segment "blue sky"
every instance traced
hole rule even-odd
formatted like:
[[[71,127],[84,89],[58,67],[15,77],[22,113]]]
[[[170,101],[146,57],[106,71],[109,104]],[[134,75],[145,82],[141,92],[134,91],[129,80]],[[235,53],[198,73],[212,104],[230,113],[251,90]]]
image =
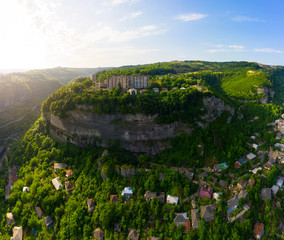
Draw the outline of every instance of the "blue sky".
[[[202,0],[196,1],[184,0],[25,0],[0,1],[0,28],[5,35],[0,40],[0,69],[7,68],[40,68],[61,66],[76,67],[92,67],[115,66],[177,60],[237,61],[254,61],[266,64],[277,65],[284,65],[284,2],[280,0],[245,0]]]

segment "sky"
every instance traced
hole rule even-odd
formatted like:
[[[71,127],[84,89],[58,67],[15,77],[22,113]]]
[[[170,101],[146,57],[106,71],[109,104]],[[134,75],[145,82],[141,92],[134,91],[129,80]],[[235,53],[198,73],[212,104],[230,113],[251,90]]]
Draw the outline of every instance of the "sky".
[[[124,65],[130,65],[179,60],[234,61],[252,61],[272,65],[284,65],[284,0],[278,0],[173,0],[0,0],[0,69],[31,69],[57,67],[116,67]]]

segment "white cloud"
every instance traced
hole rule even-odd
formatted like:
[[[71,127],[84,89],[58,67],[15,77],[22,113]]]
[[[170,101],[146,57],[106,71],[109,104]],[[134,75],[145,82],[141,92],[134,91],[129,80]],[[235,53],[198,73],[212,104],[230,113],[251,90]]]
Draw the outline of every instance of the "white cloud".
[[[224,52],[227,50],[223,49],[217,48],[219,49],[209,49],[208,52],[211,53]]]
[[[185,22],[199,20],[204,18],[208,16],[204,14],[194,13],[190,13],[188,14],[183,14],[179,15],[176,17],[175,18],[175,19],[185,21]]]
[[[256,52],[271,53],[278,53],[283,54],[284,52],[284,51],[280,50],[278,50],[270,48],[264,48],[260,49],[255,49],[252,51]]]
[[[141,11],[136,11],[138,12],[132,12],[129,16],[125,16],[120,19],[120,21],[124,21],[129,19],[133,19],[138,17],[143,14]]]
[[[233,17],[232,20],[238,22],[263,22],[265,21],[257,18],[255,18],[244,16],[235,16],[237,17]]]
[[[229,45],[229,48],[238,49],[244,49],[244,46],[240,45]]]
[[[138,2],[140,0],[112,0],[109,2],[108,0],[108,4],[112,6],[116,6],[127,3],[130,4],[134,4]]]

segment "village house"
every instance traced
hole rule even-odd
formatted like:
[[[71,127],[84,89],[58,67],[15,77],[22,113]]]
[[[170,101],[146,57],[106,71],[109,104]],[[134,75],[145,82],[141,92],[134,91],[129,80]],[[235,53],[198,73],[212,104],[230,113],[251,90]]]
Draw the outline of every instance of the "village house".
[[[132,229],[131,229],[127,237],[127,239],[138,240],[139,239],[139,235],[136,230]]]
[[[246,181],[242,179],[242,181],[241,179],[239,183],[238,181],[237,187],[241,188],[239,189],[244,189],[246,186],[247,182]]]
[[[23,187],[23,192],[29,192],[29,187]]]
[[[248,185],[251,186],[253,186],[255,184],[255,180],[253,179],[249,179],[248,181]]]
[[[254,235],[256,238],[257,239],[261,239],[261,238],[264,234],[264,224],[262,223],[255,223],[253,230]]]
[[[235,162],[234,167],[237,168],[238,168],[243,164],[247,162],[247,159],[244,157],[243,157],[239,159]]]
[[[93,234],[93,238],[99,240],[103,240],[104,238],[104,232],[102,231],[100,227],[99,227],[96,229],[95,230]]]
[[[36,206],[35,205],[35,209],[38,219],[39,219],[43,218],[44,214],[44,213],[41,208],[42,207]]]
[[[10,240],[22,240],[23,238],[23,230],[22,226],[18,227],[13,227],[13,235]]]
[[[161,240],[161,238],[159,237],[148,237],[148,240]]]
[[[199,225],[199,213],[198,209],[193,209],[192,211],[191,209],[191,213],[192,227],[193,229],[197,229]]]
[[[87,202],[88,212],[90,213],[94,211],[95,209],[95,201],[94,203],[93,199],[89,198],[87,198]]]
[[[213,170],[219,172],[220,172],[225,169],[229,167],[228,166],[226,162],[222,163],[221,163],[214,166]]]
[[[66,190],[69,194],[72,193],[73,187],[70,181],[65,181],[65,188]]]
[[[200,174],[199,175],[199,179],[205,180],[203,179],[208,176],[207,172],[205,171]]]
[[[167,195],[167,201],[166,199],[167,204],[177,205],[179,200],[179,197],[173,196],[171,195]]]
[[[260,145],[254,143],[250,146],[256,150],[258,150],[259,146]]]
[[[162,88],[161,91],[165,91],[164,92],[169,90],[167,89],[169,88]]]
[[[152,89],[155,93],[159,93],[159,88],[154,88]]]
[[[272,170],[271,169],[273,165],[274,164],[272,164],[269,162],[267,162],[263,167],[268,170]]]
[[[250,153],[246,155],[247,160],[251,161],[257,156],[255,154],[251,153]]]
[[[206,186],[202,186],[199,193],[199,197],[206,197],[211,199],[213,194],[213,190],[212,188],[208,186],[208,189]]]
[[[261,200],[263,200],[267,199],[271,200],[271,188],[262,188],[261,191]]]
[[[65,168],[67,168],[67,165],[63,163],[54,163],[54,172],[56,173],[58,169]]]
[[[130,95],[136,96],[137,94],[137,90],[133,88],[132,88],[127,91],[131,94]]]
[[[148,201],[153,200],[151,199],[155,198],[159,199],[162,204],[166,203],[165,202],[165,193],[163,192],[154,192],[146,191],[144,195],[145,200]]]
[[[192,200],[191,202],[192,206],[193,209],[197,208],[196,202],[193,198]]]
[[[146,94],[147,90],[143,89],[139,91],[141,95],[142,95]]]
[[[273,185],[271,188],[272,193],[275,195],[276,195],[279,189],[280,188],[276,185]]]
[[[133,197],[133,189],[132,191],[131,187],[125,187],[122,191],[121,195],[126,199],[124,200],[127,200],[132,197]]]
[[[175,215],[174,222],[177,228],[178,227],[181,225],[183,225],[185,227],[185,231],[189,232],[190,230],[190,221],[187,215],[187,212],[183,212],[185,213],[176,213]]]
[[[52,227],[53,223],[53,219],[49,216],[47,216],[43,218],[46,228],[48,228],[48,229]]]
[[[213,192],[213,197],[216,201],[220,201],[223,194],[222,192],[215,192],[214,194]]]
[[[200,207],[201,211],[201,216],[206,222],[210,222],[214,220],[214,216],[215,204],[211,204],[211,205],[202,206]]]
[[[52,178],[52,182],[56,190],[60,190],[58,189],[63,188],[62,183],[61,185],[60,179],[61,178],[57,177],[53,179]]]
[[[7,215],[7,226],[9,226],[14,223],[15,223],[15,220],[13,215],[10,211],[10,213],[7,213],[6,217]]]
[[[190,171],[187,171],[185,174],[186,177],[191,181],[193,179],[194,175],[194,173]]]
[[[228,184],[228,182],[223,180],[220,180],[219,182],[219,186],[222,188],[227,188]]]
[[[259,167],[255,168],[252,170],[248,170],[254,174],[257,174],[257,172],[262,170],[262,167]]]
[[[238,195],[238,197],[237,195],[238,199],[242,199],[240,198],[246,199],[246,198],[248,194],[248,192],[244,190],[241,190]]]
[[[283,185],[283,179],[282,178],[278,178],[276,181],[276,185],[280,187],[280,189]]]
[[[71,170],[67,170],[66,173],[66,177],[68,178],[70,176],[74,175],[73,171]]]
[[[110,201],[114,203],[119,202],[119,198],[118,195],[110,195]]]
[[[227,203],[227,214],[230,214],[238,208],[239,202],[237,201],[239,201],[237,197],[235,195],[234,197],[228,200]]]

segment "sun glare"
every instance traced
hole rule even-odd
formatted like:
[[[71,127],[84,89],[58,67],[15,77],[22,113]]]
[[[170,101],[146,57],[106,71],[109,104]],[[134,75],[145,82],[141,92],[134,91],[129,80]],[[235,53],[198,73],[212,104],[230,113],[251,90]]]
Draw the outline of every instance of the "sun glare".
[[[21,68],[29,68],[33,66],[37,66],[40,58],[40,54],[44,50],[44,46],[41,43],[40,39],[40,35],[36,34],[36,30],[32,23],[32,17],[34,16],[29,15],[23,5],[19,3],[15,0],[11,0],[7,1],[0,1],[0,27],[1,31],[0,46],[0,69],[11,68],[18,66]]]

